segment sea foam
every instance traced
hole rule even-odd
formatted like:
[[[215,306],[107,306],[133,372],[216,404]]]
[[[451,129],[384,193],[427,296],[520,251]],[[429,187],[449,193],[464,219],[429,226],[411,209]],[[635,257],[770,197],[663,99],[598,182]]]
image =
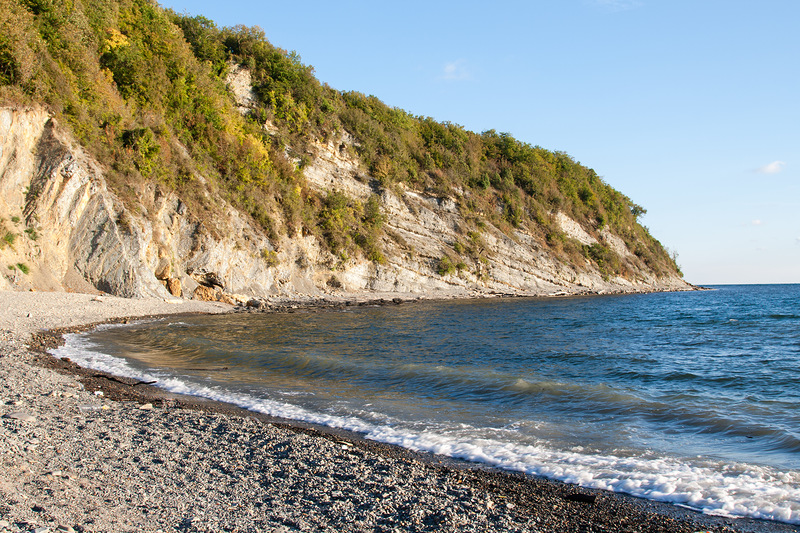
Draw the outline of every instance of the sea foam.
[[[595,454],[576,448],[561,451],[545,444],[525,444],[477,435],[473,428],[461,426],[445,431],[404,427],[404,423],[382,424],[368,421],[356,416],[345,416],[322,413],[300,406],[208,385],[191,383],[188,379],[159,370],[139,370],[125,360],[103,353],[83,334],[65,335],[65,344],[51,352],[55,357],[67,357],[85,367],[146,381],[158,380],[158,386],[172,392],[191,395],[233,404],[259,413],[359,432],[370,439],[418,451],[439,454],[592,488],[602,489],[685,506],[705,513],[733,517],[750,517],[800,524],[800,472],[779,472],[771,467],[741,463],[728,463],[700,458],[681,458],[644,453],[624,455]]]

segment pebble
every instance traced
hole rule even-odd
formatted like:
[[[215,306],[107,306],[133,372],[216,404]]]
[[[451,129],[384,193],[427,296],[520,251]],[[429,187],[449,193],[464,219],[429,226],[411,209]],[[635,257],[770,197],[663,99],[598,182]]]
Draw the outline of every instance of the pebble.
[[[602,496],[594,506],[565,500],[562,485],[479,470],[461,470],[418,459],[417,455],[373,443],[319,435],[305,428],[294,431],[283,426],[210,410],[158,409],[158,417],[140,410],[155,399],[143,398],[139,407],[98,398],[72,378],[36,366],[37,356],[24,349],[25,339],[0,342],[4,358],[0,367],[0,403],[20,407],[3,407],[24,414],[37,413],[36,424],[0,423],[0,532],[115,532],[326,531],[341,533],[401,531],[463,533],[502,531],[542,533],[605,532],[691,533],[707,528],[719,533],[734,529],[672,519],[622,503],[615,495]],[[43,397],[44,392],[73,390],[75,399],[65,394]],[[110,300],[100,308],[111,308],[117,300]]]
[[[139,406],[140,411],[141,410],[153,410],[154,407],[152,403],[146,403]]]
[[[35,422],[36,418],[32,415],[25,412],[18,411],[5,414],[3,417],[28,423]]]

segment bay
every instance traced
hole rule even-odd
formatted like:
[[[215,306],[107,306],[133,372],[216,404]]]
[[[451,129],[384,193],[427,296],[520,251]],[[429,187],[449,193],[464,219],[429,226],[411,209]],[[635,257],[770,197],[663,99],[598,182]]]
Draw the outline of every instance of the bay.
[[[145,380],[156,380],[168,390],[221,400],[273,415],[357,431],[372,439],[566,481],[683,505],[710,513],[800,523],[800,285],[720,286],[708,291],[591,297],[426,301],[406,305],[284,314],[240,314],[157,320],[70,336],[56,354],[90,367]]]

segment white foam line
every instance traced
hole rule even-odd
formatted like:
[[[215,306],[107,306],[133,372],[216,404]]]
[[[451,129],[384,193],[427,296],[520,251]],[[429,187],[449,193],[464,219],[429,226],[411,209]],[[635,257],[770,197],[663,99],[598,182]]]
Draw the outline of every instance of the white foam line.
[[[692,463],[669,457],[622,457],[555,450],[543,446],[504,442],[467,435],[461,439],[429,432],[413,432],[396,426],[372,424],[354,416],[341,416],[318,413],[295,405],[233,392],[220,388],[189,384],[179,378],[155,371],[138,371],[124,360],[97,351],[84,334],[65,335],[65,344],[52,352],[55,357],[67,357],[84,366],[122,376],[146,380],[158,380],[158,386],[171,392],[192,395],[233,404],[260,413],[363,433],[366,438],[415,450],[440,454],[593,488],[625,493],[649,499],[673,503],[711,514],[733,517],[748,517],[800,524],[800,471],[781,472],[769,467],[745,464],[698,460]]]

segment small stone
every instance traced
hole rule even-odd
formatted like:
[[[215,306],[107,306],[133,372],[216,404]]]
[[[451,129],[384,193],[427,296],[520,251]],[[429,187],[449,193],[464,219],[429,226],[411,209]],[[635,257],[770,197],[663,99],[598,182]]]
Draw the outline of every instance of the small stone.
[[[140,410],[153,410],[154,407],[152,403],[147,403],[140,406],[139,407]]]
[[[28,423],[33,422],[37,419],[35,417],[25,412],[18,411],[16,412],[12,412],[5,415],[2,417],[16,420]]]
[[[60,525],[57,527],[57,531],[62,531],[68,533],[74,533],[75,531],[71,526],[65,525]]]
[[[97,390],[98,391],[94,391],[94,395],[97,396],[102,396],[104,395],[103,391]]]
[[[49,527],[43,527],[40,527],[33,529],[33,533],[49,533],[50,529]]]

